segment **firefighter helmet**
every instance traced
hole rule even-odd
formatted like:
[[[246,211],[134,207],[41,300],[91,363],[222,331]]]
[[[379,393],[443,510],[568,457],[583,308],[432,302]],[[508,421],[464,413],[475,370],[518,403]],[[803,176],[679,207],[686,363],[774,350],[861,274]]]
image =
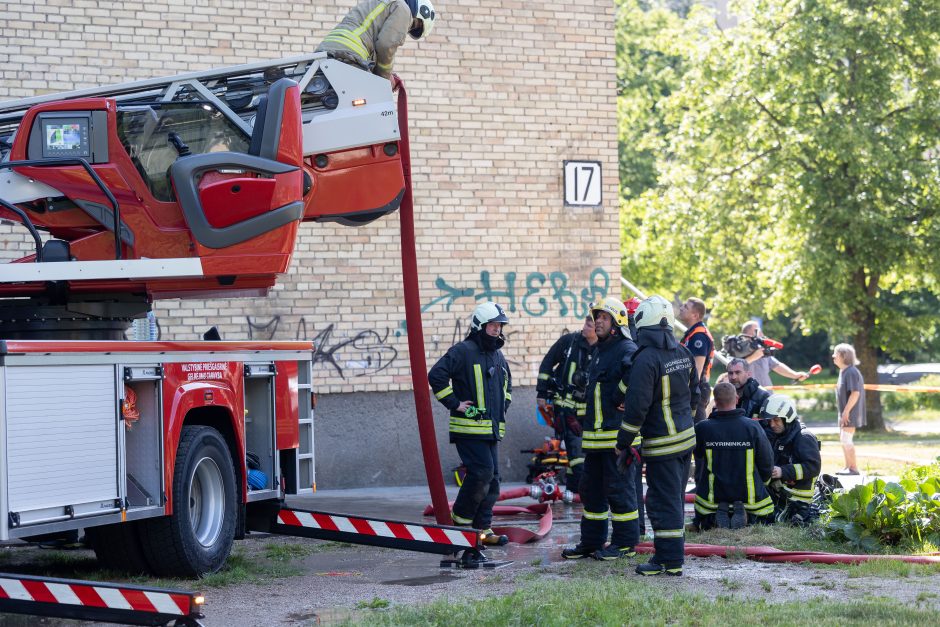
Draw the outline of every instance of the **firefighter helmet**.
[[[621,327],[628,325],[628,317],[627,310],[623,302],[614,296],[610,296],[598,303],[592,303],[590,306],[592,317],[595,317],[596,313],[602,311],[608,313],[616,326]]]
[[[487,324],[491,322],[498,322],[504,324],[508,324],[509,320],[501,306],[492,302],[483,302],[474,309],[471,319],[471,329],[475,331],[480,331]]]
[[[433,5],[429,0],[417,0],[415,4],[414,13],[414,27],[409,30],[409,35],[414,39],[418,40],[428,37],[432,31],[436,15]]]
[[[635,324],[638,330],[645,327],[667,327],[671,329],[674,327],[675,321],[673,308],[671,303],[661,296],[654,295],[642,301],[638,306],[635,312],[634,317]]]
[[[789,396],[781,394],[772,394],[763,404],[760,411],[760,419],[767,420],[774,418],[780,418],[788,425],[797,419],[798,415],[794,401]]]

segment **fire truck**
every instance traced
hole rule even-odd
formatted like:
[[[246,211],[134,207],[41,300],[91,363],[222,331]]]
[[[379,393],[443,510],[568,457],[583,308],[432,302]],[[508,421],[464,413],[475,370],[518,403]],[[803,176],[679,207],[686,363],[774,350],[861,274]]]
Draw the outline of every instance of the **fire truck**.
[[[283,496],[314,490],[312,344],[303,342],[185,341],[131,341],[124,338],[131,323],[147,315],[156,300],[264,296],[288,268],[301,221],[331,221],[350,226],[362,225],[400,209],[407,320],[422,443],[437,512],[447,511],[428,397],[417,288],[404,86],[318,54],[4,102],[0,102],[0,217],[29,235],[29,253],[0,267],[0,541],[38,538],[82,528],[101,563],[112,568],[174,576],[198,576],[221,568],[235,540],[251,529],[451,554],[480,547],[474,531],[441,525],[373,520],[287,508]],[[11,595],[0,576],[0,604]],[[18,603],[39,602],[22,594]]]

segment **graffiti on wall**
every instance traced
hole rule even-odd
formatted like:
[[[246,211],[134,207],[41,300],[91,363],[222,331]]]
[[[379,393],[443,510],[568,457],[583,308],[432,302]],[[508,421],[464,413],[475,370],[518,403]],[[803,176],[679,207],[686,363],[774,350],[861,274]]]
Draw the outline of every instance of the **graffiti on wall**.
[[[442,303],[444,311],[450,311],[453,305],[462,298],[472,299],[474,303],[489,301],[499,302],[508,311],[534,317],[541,317],[556,309],[560,317],[572,316],[582,318],[587,315],[590,303],[605,298],[610,288],[610,278],[605,269],[599,267],[592,270],[588,278],[587,286],[580,289],[571,286],[568,275],[559,271],[549,273],[535,272],[527,274],[523,282],[515,272],[503,273],[501,283],[494,285],[493,275],[487,270],[480,271],[479,285],[471,287],[461,287],[450,284],[444,277],[438,276],[434,282],[438,293],[421,308],[425,312]],[[406,332],[406,324],[402,321],[395,335],[401,335]]]
[[[439,275],[435,281],[436,294],[422,306],[422,313],[441,305],[446,313],[461,299],[470,300],[452,319],[438,321],[440,332],[434,334],[428,348],[435,354],[464,339],[468,331],[469,310],[477,303],[492,300],[500,303],[511,313],[538,318],[555,311],[561,317],[583,317],[587,314],[590,303],[605,298],[610,286],[609,274],[602,268],[596,268],[590,273],[586,287],[571,286],[568,275],[559,271],[548,273],[534,272],[527,274],[523,280],[514,272],[505,272],[498,281],[489,270],[481,270],[479,284],[469,287],[455,286]],[[388,329],[339,330],[334,322],[318,330],[302,316],[292,324],[287,317],[277,314],[267,318],[246,316],[246,331],[249,339],[269,341],[278,340],[312,341],[315,345],[314,366],[321,365],[330,369],[341,378],[368,376],[385,370],[396,361],[399,352],[392,343],[406,332],[405,321],[401,322],[393,333]],[[511,342],[514,330],[510,327],[506,333],[507,347]],[[522,362],[509,360],[512,366]],[[442,346],[449,337],[451,343]]]
[[[321,330],[312,334],[308,332],[306,319],[302,316],[292,330],[288,324],[279,337],[278,333],[282,320],[281,315],[275,315],[266,322],[249,316],[246,319],[249,339],[258,339],[272,341],[276,338],[313,342],[316,349],[313,360],[314,367],[321,364],[333,369],[337,375],[343,379],[347,378],[347,371],[356,370],[355,376],[364,376],[383,371],[395,361],[398,355],[398,350],[388,342],[390,332],[387,328],[382,332],[371,329],[356,331],[341,336],[336,333],[335,325],[331,323]]]

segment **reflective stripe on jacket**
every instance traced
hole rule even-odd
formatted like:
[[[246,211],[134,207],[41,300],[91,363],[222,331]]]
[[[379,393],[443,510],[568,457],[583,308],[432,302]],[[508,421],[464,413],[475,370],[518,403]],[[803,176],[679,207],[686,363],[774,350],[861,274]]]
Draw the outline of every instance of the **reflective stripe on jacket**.
[[[669,459],[687,454],[695,445],[695,432],[693,426],[693,409],[698,399],[698,378],[693,359],[687,348],[679,344],[669,328],[653,328],[645,327],[638,330],[637,337],[639,348],[633,356],[625,386],[626,390],[624,418],[620,425],[617,441],[618,448],[623,449],[633,444],[638,434],[643,435],[643,455],[645,459]]]
[[[702,515],[716,513],[718,503],[739,501],[743,502],[748,513],[759,516],[764,516],[773,513],[773,503],[765,486],[770,480],[773,467],[773,456],[770,445],[762,427],[756,422],[745,417],[742,410],[716,411],[709,418],[695,425],[696,440],[695,456],[697,468],[695,510]]]
[[[593,349],[580,331],[564,335],[554,343],[540,363],[536,391],[537,398],[549,399],[554,392],[553,404],[556,409],[573,410],[579,416],[585,415],[586,401],[578,402],[573,397],[574,388],[572,378],[576,372],[583,371],[586,377]]]
[[[509,367],[501,351],[483,351],[478,332],[467,339],[451,347],[448,351],[431,369],[428,375],[430,385],[437,400],[450,410],[449,430],[451,443],[456,438],[499,440],[505,435],[505,414],[511,402],[512,383]],[[456,410],[460,403],[469,399],[480,413],[471,418]]]
[[[636,344],[618,332],[604,341],[597,342],[588,375],[587,400],[585,414],[581,420],[583,429],[582,440],[583,451],[600,450],[613,450],[622,418],[623,412],[620,408],[624,398],[624,389],[622,381],[630,369],[632,356],[636,351]]]
[[[374,73],[387,78],[391,75],[394,57],[398,48],[403,43],[413,21],[411,11],[405,0],[364,0],[349,11],[343,19],[324,39],[318,47],[318,51],[342,50],[354,53],[364,61],[375,61]]]
[[[781,467],[781,486],[790,499],[812,504],[815,491],[815,483],[821,468],[821,457],[818,438],[800,424],[791,427],[779,436],[767,430],[774,456],[774,465]]]

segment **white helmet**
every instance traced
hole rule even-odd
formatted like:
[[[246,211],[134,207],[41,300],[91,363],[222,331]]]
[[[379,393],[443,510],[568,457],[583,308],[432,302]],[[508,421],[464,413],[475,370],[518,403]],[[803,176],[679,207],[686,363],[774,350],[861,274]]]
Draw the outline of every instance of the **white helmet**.
[[[428,37],[433,29],[436,14],[432,3],[428,0],[416,0],[413,18],[420,23],[409,30],[409,35],[414,39],[418,40]]]
[[[634,314],[635,325],[637,329],[648,327],[667,327],[671,329],[674,327],[675,321],[672,304],[663,297],[654,295],[642,301],[637,308]]]
[[[492,302],[483,302],[474,309],[471,319],[471,329],[475,331],[480,331],[488,322],[499,322],[505,324],[509,322],[509,320],[501,306]]]
[[[763,404],[760,411],[760,419],[767,420],[774,418],[781,418],[788,425],[798,418],[795,402],[789,396],[781,394],[772,394]]]

